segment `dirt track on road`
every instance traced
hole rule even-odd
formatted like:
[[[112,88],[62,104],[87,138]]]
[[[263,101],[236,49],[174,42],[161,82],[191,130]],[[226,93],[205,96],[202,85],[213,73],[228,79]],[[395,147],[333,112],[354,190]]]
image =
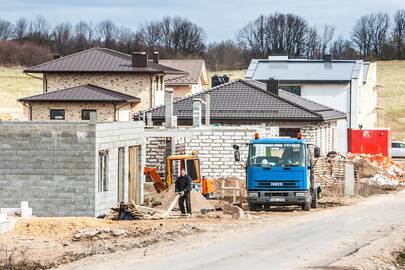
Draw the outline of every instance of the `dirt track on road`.
[[[97,255],[63,266],[59,269],[97,269],[101,270],[114,269],[220,269],[248,269],[252,267],[267,269],[302,269],[309,268],[325,269],[329,267],[341,265],[359,268],[354,262],[347,259],[365,248],[377,244],[377,248],[362,256],[378,256],[381,248],[394,250],[397,246],[382,247],[378,245],[379,240],[386,238],[395,233],[397,238],[404,238],[405,226],[405,191],[382,195],[374,196],[351,205],[323,210],[317,210],[309,213],[297,212],[287,213],[288,217],[281,214],[251,224],[241,221],[234,222],[234,227],[227,230],[207,232],[195,235],[180,237],[174,241],[156,244],[153,248],[137,249],[101,256]]]

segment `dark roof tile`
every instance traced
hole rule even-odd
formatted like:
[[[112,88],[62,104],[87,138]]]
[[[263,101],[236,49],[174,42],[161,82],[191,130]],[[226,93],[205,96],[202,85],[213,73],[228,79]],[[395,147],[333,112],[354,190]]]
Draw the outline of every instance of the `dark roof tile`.
[[[55,101],[59,102],[63,101],[78,102],[114,102],[112,103],[121,102],[140,102],[140,99],[136,97],[107,89],[93,85],[89,84],[86,85],[78,86],[55,91],[49,92],[44,94],[36,95],[24,98],[17,100],[20,102],[37,102],[42,101],[51,102]]]
[[[147,67],[144,68],[132,67],[132,56],[124,53],[105,48],[92,48],[87,50],[69,55],[34,66],[24,70],[27,73],[48,73],[55,72],[62,73],[67,72],[71,73],[82,72],[110,72],[133,73],[159,73],[174,74],[187,75],[187,72],[149,61]]]
[[[297,99],[293,99],[286,95],[275,95],[267,92],[265,84],[250,80],[239,80],[212,88],[212,89],[195,94],[178,100],[174,102],[174,114],[180,119],[192,119],[192,101],[196,98],[204,99],[206,93],[210,93],[211,107],[211,119],[249,119],[253,120],[257,119],[264,120],[292,120],[321,121],[326,120],[321,113],[316,112],[320,107],[316,106],[314,102],[298,102]],[[153,119],[164,119],[165,113],[164,105],[151,109]],[[320,105],[325,111],[327,107]],[[339,118],[345,118],[344,114]],[[304,98],[298,97],[299,100]]]

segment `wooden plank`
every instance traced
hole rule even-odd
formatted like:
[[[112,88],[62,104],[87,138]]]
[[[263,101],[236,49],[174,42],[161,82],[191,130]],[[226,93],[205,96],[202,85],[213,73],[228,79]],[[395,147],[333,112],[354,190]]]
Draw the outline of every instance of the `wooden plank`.
[[[136,202],[136,192],[137,172],[137,166],[138,168],[137,159],[137,146],[130,146],[129,149],[129,164],[128,169],[129,167],[128,190],[128,200],[129,202],[133,201]]]

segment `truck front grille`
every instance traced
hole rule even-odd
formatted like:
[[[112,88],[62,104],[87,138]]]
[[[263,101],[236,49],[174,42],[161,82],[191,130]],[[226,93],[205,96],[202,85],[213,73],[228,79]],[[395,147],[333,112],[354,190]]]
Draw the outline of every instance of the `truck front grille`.
[[[287,189],[299,188],[299,181],[295,180],[256,180],[256,187],[259,188],[273,189],[277,190],[284,189],[289,188]]]
[[[289,194],[285,192],[265,192],[264,195],[266,197],[288,197]]]

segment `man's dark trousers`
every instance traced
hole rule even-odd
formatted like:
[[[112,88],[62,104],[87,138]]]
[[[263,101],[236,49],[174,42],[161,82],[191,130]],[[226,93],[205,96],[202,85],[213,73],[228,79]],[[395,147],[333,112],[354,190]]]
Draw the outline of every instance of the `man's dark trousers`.
[[[191,207],[191,203],[190,192],[185,192],[184,195],[179,198],[179,204],[180,210],[182,214],[186,214],[186,211],[184,205],[184,201],[186,204],[187,213],[190,214],[192,213]]]

